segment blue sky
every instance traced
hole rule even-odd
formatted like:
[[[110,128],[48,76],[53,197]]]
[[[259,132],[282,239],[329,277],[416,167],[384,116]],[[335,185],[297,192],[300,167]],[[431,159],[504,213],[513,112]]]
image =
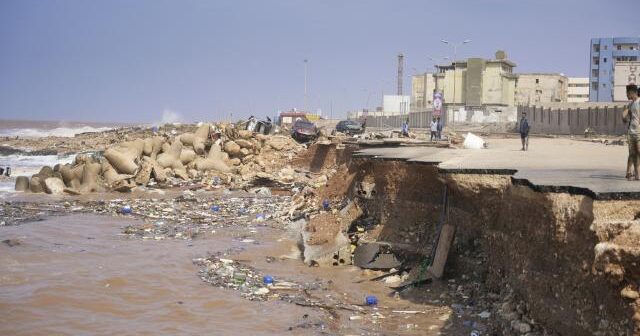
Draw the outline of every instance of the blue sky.
[[[589,41],[591,37],[640,36],[640,4],[635,0],[542,0],[376,1],[344,0],[340,1],[264,0],[197,1],[129,0],[92,1],[80,0],[0,0],[0,119],[23,119],[140,122],[158,121],[165,110],[180,114],[184,121],[210,120],[228,117],[274,115],[276,111],[303,107],[304,77],[303,59],[309,59],[309,105],[311,110],[339,116],[352,109],[380,104],[382,92],[395,93],[397,53],[405,53],[405,75],[425,70],[432,65],[428,57],[452,56],[452,49],[439,42],[443,38],[453,41],[472,39],[471,43],[459,49],[458,57],[493,57],[495,50],[503,48],[517,65],[516,72],[561,72],[571,76],[588,76]],[[405,92],[410,90],[410,81],[405,77]]]

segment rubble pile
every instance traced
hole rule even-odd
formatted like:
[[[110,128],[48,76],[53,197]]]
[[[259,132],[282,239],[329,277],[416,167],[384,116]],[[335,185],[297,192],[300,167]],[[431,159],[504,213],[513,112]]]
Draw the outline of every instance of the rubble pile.
[[[73,163],[51,167],[46,166],[28,180],[24,177],[16,179],[16,190],[38,193],[43,192],[51,194],[82,194],[91,192],[112,191],[126,192],[138,186],[173,185],[180,184],[175,180],[188,181],[198,179],[218,183],[233,183],[236,187],[249,184],[255,177],[272,178],[274,173],[280,173],[276,179],[281,178],[283,183],[292,183],[293,179],[287,171],[281,172],[275,171],[286,165],[304,146],[285,136],[256,134],[252,132],[235,128],[233,125],[220,123],[214,125],[205,123],[198,126],[194,132],[185,132],[178,135],[176,131],[118,143],[106,148],[102,153],[77,155]]]

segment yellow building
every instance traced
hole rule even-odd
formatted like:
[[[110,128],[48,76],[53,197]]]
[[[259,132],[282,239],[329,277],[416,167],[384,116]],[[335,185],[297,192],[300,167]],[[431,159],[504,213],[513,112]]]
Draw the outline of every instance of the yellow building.
[[[463,120],[471,120],[473,115],[477,115],[481,112],[486,114],[507,112],[515,115],[515,97],[517,76],[512,72],[516,64],[506,59],[506,54],[502,51],[497,51],[494,59],[471,58],[457,61],[450,64],[436,66],[437,72],[413,76],[412,85],[412,111],[419,111],[431,109],[433,93],[438,92],[442,93],[446,110],[455,110],[464,112],[460,117]],[[495,117],[494,119],[506,120],[504,115]],[[512,119],[511,115],[506,119]]]

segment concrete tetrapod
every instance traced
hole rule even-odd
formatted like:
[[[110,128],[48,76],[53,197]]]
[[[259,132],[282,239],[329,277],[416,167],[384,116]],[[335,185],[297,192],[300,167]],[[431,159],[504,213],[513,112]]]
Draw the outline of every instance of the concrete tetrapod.
[[[230,168],[225,162],[225,154],[218,143],[214,143],[211,147],[208,154],[207,158],[197,158],[193,164],[195,168],[199,171],[215,170],[221,172],[225,173],[230,172]]]

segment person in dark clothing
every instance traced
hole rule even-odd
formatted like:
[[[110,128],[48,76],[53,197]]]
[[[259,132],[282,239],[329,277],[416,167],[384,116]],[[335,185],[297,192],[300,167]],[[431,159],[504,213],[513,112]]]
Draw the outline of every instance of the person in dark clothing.
[[[442,140],[442,137],[443,123],[440,117],[437,117],[437,138],[438,140]]]
[[[431,131],[430,141],[438,140],[437,137],[437,135],[438,125],[435,117],[434,116],[430,125],[430,133]]]
[[[519,125],[519,132],[521,137],[522,147],[522,151],[524,151],[528,150],[529,136],[530,127],[528,121],[526,117],[526,113],[523,112],[522,115]]]

